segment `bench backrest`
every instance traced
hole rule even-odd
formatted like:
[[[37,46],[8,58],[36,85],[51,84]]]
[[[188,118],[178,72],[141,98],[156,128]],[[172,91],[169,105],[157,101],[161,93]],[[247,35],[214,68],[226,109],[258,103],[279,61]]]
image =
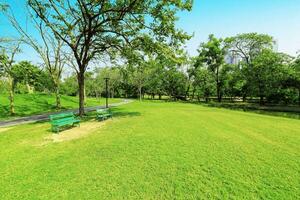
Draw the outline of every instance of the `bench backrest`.
[[[75,118],[75,117],[74,113],[70,112],[66,113],[64,113],[54,114],[49,116],[50,121],[54,121],[63,119],[68,118]]]
[[[98,109],[95,111],[99,114],[111,113],[110,112],[110,110],[108,109]]]

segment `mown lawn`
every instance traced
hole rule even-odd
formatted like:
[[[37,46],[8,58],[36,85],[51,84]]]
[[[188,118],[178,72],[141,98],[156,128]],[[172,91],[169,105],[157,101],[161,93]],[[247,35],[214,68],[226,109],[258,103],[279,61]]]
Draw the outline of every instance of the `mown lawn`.
[[[15,127],[7,130],[3,129],[0,135],[0,199],[181,199],[298,199],[300,194],[300,121],[295,119],[283,118],[195,105],[178,103],[147,102],[141,103],[135,102],[114,109],[115,115],[114,119],[103,122],[103,126],[94,130],[87,136],[74,140],[56,143],[48,142],[44,143],[45,138],[51,135],[48,123],[28,124]]]
[[[15,109],[16,115],[13,117],[21,117],[35,114],[39,114],[44,113],[56,111],[56,106],[55,95],[49,94],[44,94],[39,93],[35,94],[15,94]],[[11,118],[9,111],[9,101],[8,94],[0,94],[0,120],[5,120]],[[74,108],[78,108],[78,97],[74,97],[62,95],[61,100],[62,110]],[[105,98],[98,99],[94,98],[87,98],[87,106],[96,106],[105,104]],[[120,99],[110,99],[108,103],[120,102]]]

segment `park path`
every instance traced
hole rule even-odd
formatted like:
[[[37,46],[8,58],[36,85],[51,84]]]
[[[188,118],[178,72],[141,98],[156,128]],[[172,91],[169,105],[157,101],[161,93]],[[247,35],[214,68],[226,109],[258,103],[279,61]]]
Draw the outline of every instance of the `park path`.
[[[39,122],[41,121],[45,121],[49,119],[49,115],[53,114],[57,114],[67,112],[73,112],[77,114],[78,114],[78,108],[76,109],[70,109],[57,112],[45,113],[46,114],[33,115],[25,117],[22,117],[14,119],[2,121],[0,121],[0,127],[7,127],[12,126],[29,123]],[[125,99],[121,102],[117,103],[109,104],[109,107],[114,107],[119,106],[125,104],[131,103],[133,101],[131,100]],[[105,105],[103,105],[101,106],[86,107],[85,109],[85,112],[90,112],[94,111],[98,109],[105,108]]]

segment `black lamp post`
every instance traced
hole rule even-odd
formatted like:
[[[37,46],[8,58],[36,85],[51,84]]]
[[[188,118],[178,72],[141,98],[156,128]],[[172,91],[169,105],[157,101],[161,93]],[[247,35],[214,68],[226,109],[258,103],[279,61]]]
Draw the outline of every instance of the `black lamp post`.
[[[103,79],[105,79],[106,96],[106,108],[108,108],[108,84],[109,78],[107,77]]]

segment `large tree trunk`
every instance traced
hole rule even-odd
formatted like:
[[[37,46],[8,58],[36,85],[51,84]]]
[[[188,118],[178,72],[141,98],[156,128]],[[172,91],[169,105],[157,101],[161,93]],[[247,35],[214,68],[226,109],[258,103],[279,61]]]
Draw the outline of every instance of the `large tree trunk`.
[[[14,98],[15,82],[13,78],[10,78],[9,82],[10,86],[9,96],[10,104],[10,115],[15,115],[14,99]]]
[[[222,100],[221,89],[220,84],[221,83],[217,82],[217,96],[218,102],[221,102]]]
[[[60,82],[59,78],[57,79],[56,77],[52,76],[52,82],[53,80],[55,94],[56,100],[56,109],[60,109],[61,107],[61,102],[60,87]]]
[[[85,113],[84,109],[85,101],[85,85],[84,74],[83,72],[79,72],[77,75],[79,90],[79,116],[83,116]]]
[[[261,95],[260,98],[260,105],[264,105],[264,96]]]
[[[259,89],[258,87],[259,91],[259,95],[260,99],[259,103],[260,105],[264,105],[264,99],[263,90],[261,84],[259,84]]]
[[[185,93],[185,99],[187,100],[189,96],[190,86],[191,85],[189,85]]]
[[[99,94],[97,90],[95,90],[96,99],[100,99],[99,96]]]
[[[205,102],[208,103],[209,101],[209,97],[207,95],[205,98]]]
[[[200,96],[201,95],[197,94],[197,99],[199,103],[200,101]]]
[[[86,106],[87,105],[86,98],[86,89],[84,84],[84,105]]]
[[[56,104],[56,108],[59,109],[61,108],[61,99],[60,92],[60,88],[57,84],[55,87]]]
[[[139,101],[142,101],[142,88],[143,87],[139,86]]]
[[[195,94],[196,90],[194,88],[192,92],[192,98],[191,96],[192,100],[194,100],[195,96]]]
[[[26,84],[27,89],[28,93],[29,94],[33,94],[34,92],[34,88],[32,87],[27,83]]]
[[[242,99],[243,102],[246,102],[247,98],[246,92],[245,94],[244,92]]]

